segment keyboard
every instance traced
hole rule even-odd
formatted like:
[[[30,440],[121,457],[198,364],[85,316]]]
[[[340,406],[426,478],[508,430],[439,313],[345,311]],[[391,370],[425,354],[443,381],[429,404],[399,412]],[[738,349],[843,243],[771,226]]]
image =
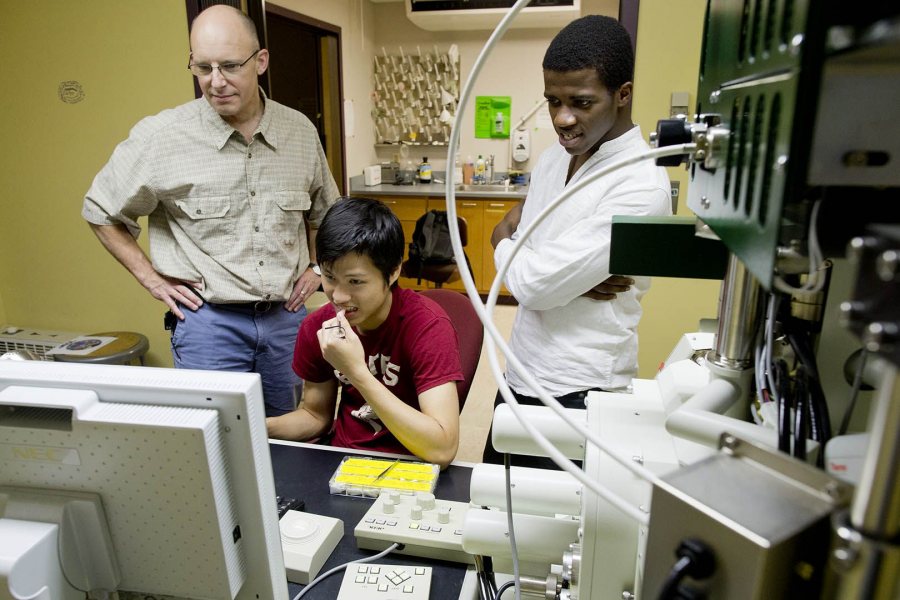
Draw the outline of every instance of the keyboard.
[[[364,564],[351,564],[346,569],[337,600],[428,600],[430,595],[432,567],[377,564]]]

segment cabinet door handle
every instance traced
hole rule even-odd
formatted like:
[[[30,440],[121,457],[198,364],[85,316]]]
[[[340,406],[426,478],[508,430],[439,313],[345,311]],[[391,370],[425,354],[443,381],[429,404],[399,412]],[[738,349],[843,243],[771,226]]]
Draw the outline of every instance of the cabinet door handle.
[[[464,202],[463,201],[462,206],[467,207],[477,207],[478,204],[473,202]]]
[[[489,206],[493,207],[502,208],[506,206],[505,203],[495,203],[491,202],[493,203],[489,203]]]

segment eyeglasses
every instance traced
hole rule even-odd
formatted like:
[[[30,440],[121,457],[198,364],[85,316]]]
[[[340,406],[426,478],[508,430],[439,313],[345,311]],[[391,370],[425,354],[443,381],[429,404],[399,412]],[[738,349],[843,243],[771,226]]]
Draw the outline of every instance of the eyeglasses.
[[[245,64],[246,64],[260,52],[260,49],[256,49],[247,59],[240,63],[234,62],[228,62],[217,65],[189,63],[188,68],[193,74],[198,77],[211,75],[214,69],[218,69],[222,76],[234,75],[238,73]]]

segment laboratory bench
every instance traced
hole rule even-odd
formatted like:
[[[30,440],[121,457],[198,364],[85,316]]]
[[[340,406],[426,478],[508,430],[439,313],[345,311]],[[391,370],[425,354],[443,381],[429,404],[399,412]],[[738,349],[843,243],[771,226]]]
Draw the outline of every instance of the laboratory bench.
[[[465,251],[470,263],[475,284],[480,293],[487,294],[496,274],[490,238],[494,228],[508,211],[526,197],[528,184],[511,186],[509,190],[497,185],[481,186],[473,185],[455,192],[457,214],[467,222],[468,240]],[[363,176],[350,177],[350,193],[355,196],[375,198],[386,204],[398,217],[403,228],[407,247],[411,241],[417,219],[430,210],[446,210],[445,184],[434,183],[410,185],[399,185],[384,183],[372,186],[365,186]],[[424,289],[434,286],[427,281],[401,277],[400,286],[412,289]],[[462,281],[444,284],[445,288],[463,290]],[[500,292],[509,294],[503,287]]]

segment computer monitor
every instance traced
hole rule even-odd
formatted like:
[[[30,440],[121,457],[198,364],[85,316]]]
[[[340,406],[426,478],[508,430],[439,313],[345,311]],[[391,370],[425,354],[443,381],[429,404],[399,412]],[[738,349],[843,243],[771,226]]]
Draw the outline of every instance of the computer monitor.
[[[288,593],[278,526],[274,484],[266,433],[261,385],[259,375],[142,367],[0,360],[0,583],[0,597],[30,597],[45,587],[44,598],[84,598],[85,592],[117,591],[190,598],[287,599]]]

